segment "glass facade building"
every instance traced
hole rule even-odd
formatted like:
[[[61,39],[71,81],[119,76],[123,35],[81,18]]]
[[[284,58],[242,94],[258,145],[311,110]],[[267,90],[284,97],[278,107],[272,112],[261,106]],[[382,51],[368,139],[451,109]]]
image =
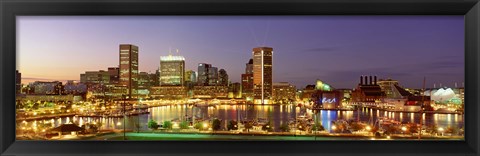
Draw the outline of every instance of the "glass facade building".
[[[120,78],[119,83],[122,85],[127,87],[126,97],[131,98],[135,97],[138,89],[138,78],[139,70],[138,55],[139,51],[138,50],[138,46],[133,45],[129,44],[121,44],[119,50],[120,57],[119,60],[119,66]]]
[[[185,58],[182,56],[174,56],[171,55],[167,56],[161,56],[160,59],[160,85],[163,86],[183,86],[185,82],[184,76],[185,72]]]
[[[254,87],[254,103],[259,104],[268,104],[271,102],[273,85],[272,87],[272,65],[273,61],[272,57],[273,53],[273,48],[269,47],[258,47],[253,49],[253,79]]]

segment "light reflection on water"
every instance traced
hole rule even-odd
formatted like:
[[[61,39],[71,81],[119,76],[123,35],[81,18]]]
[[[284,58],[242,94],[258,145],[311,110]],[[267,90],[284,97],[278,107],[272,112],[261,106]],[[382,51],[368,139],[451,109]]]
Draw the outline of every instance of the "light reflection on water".
[[[102,124],[102,129],[123,129],[124,122],[126,129],[136,129],[136,124],[139,123],[140,130],[148,130],[147,125],[148,121],[152,119],[160,123],[164,121],[169,120],[182,120],[186,117],[192,117],[195,119],[205,119],[215,117],[223,120],[222,127],[226,127],[226,121],[233,120],[252,120],[262,118],[272,122],[272,125],[278,132],[280,125],[294,119],[299,116],[304,115],[311,118],[316,118],[327,130],[331,130],[331,122],[338,119],[349,120],[357,120],[358,117],[361,121],[374,123],[378,117],[387,117],[392,118],[398,121],[419,123],[421,116],[419,113],[386,112],[381,110],[363,109],[358,113],[360,111],[343,111],[321,110],[316,116],[311,111],[307,111],[291,105],[218,105],[214,107],[199,107],[184,105],[169,105],[149,108],[150,114],[146,114],[128,117],[125,121],[121,118],[85,117],[65,117],[56,119],[40,120],[42,122],[48,122],[50,127],[55,127],[72,121],[81,125],[94,122]],[[427,126],[435,124],[441,127],[448,127],[450,126],[463,127],[463,115],[455,114],[423,114],[423,123]],[[27,127],[36,123],[34,122],[29,122],[25,124],[19,121],[18,125]]]

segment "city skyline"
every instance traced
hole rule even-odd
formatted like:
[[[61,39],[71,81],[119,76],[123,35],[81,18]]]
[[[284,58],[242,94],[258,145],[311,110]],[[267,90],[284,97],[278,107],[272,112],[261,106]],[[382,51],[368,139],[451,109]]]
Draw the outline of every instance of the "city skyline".
[[[423,77],[427,77],[427,87],[433,87],[433,83],[453,86],[455,82],[461,85],[464,77],[463,24],[463,16],[324,16],[276,17],[269,16],[251,17],[237,17],[231,18],[210,16],[206,17],[167,16],[163,17],[95,17],[91,18],[79,17],[19,17],[17,69],[22,73],[22,83],[29,79],[78,80],[80,74],[86,71],[96,71],[118,66],[118,44],[131,44],[139,46],[139,71],[154,73],[160,61],[160,56],[169,55],[168,48],[180,49],[179,53],[173,52],[171,54],[185,56],[185,70],[195,70],[199,62],[209,63],[224,68],[232,82],[239,82],[245,68],[245,62],[252,58],[251,48],[261,46],[274,47],[274,57],[273,82],[289,82],[301,88],[308,84],[314,84],[316,79],[321,79],[336,88],[353,88],[358,82],[358,75],[378,75],[379,79],[388,78],[399,80],[403,86],[421,88]],[[154,38],[163,33],[171,33],[170,36]],[[298,29],[294,31],[289,31],[291,26]],[[38,65],[38,59],[44,60]],[[118,27],[110,27],[118,23]],[[146,34],[150,30],[156,32]],[[57,69],[58,73],[51,71]],[[67,51],[68,55],[62,55]]]

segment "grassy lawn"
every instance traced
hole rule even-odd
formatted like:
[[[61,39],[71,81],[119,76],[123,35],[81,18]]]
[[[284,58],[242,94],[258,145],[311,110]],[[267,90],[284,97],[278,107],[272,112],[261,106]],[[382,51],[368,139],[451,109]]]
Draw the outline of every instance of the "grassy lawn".
[[[311,136],[269,136],[237,135],[227,135],[195,134],[179,134],[157,133],[127,133],[126,136],[127,140],[146,140],[144,141],[153,140],[158,141],[167,140],[190,141],[203,141],[224,140],[273,140],[315,140],[315,137]],[[316,140],[346,140],[353,139],[355,138],[335,137],[317,137]],[[107,139],[109,140],[123,140],[123,134],[117,134]]]

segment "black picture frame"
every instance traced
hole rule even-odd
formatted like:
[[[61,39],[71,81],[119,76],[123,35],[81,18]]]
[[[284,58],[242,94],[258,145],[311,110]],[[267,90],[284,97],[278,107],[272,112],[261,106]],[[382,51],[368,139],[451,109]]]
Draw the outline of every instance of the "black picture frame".
[[[454,155],[470,156],[479,155],[480,146],[479,141],[479,91],[479,73],[480,5],[477,0],[275,0],[205,0],[201,1],[189,0],[102,0],[0,0],[1,37],[0,44],[1,49],[0,58],[0,87],[1,91],[0,98],[0,143],[1,155],[227,155],[363,155]],[[207,141],[64,141],[15,141],[15,88],[16,16],[31,15],[35,16],[46,15],[149,15],[465,15],[465,141],[319,141],[315,142],[307,141]]]

